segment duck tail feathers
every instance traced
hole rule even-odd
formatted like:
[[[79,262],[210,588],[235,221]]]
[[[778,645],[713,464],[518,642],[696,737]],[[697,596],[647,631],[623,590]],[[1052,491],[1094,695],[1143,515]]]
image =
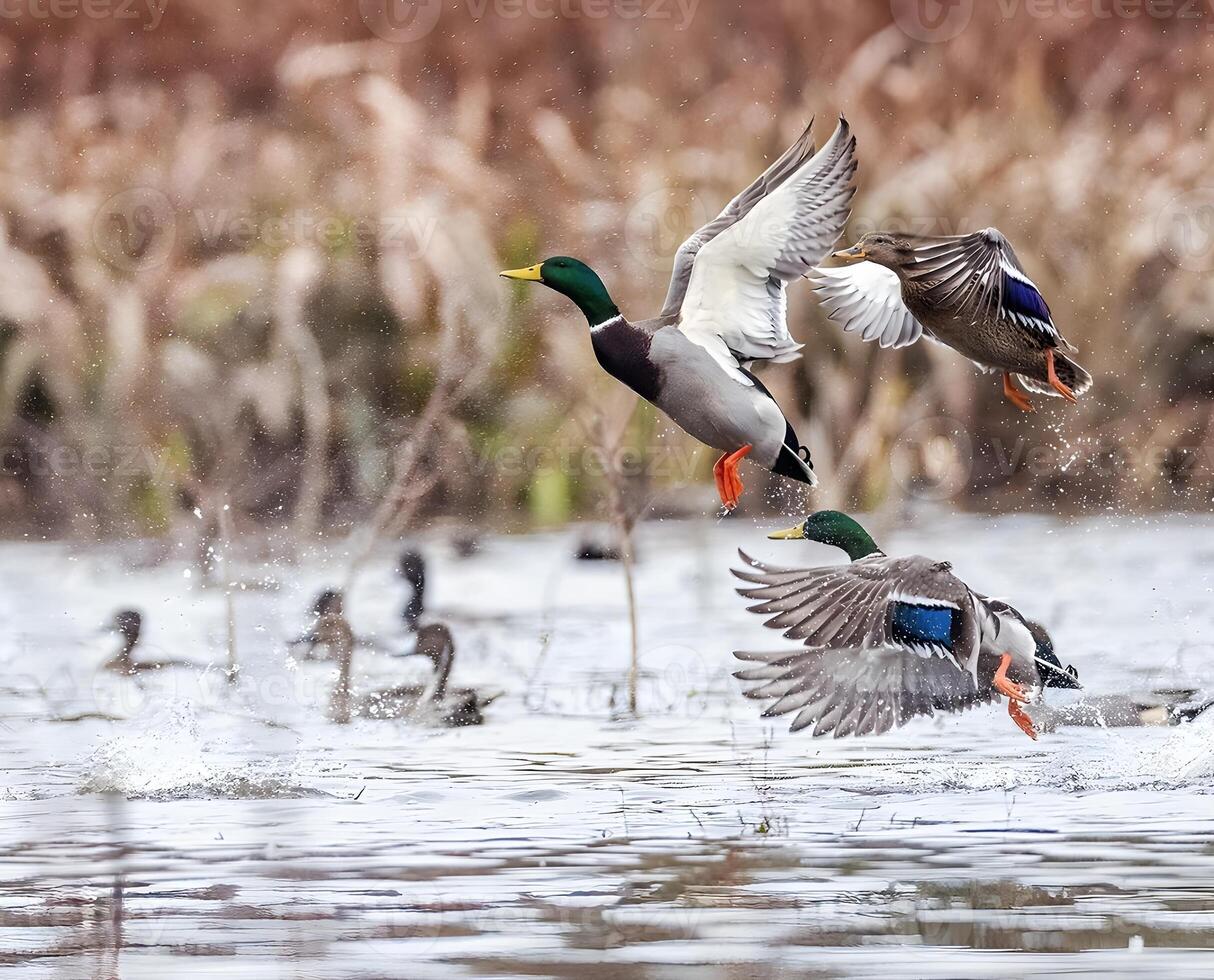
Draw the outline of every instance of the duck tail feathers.
[[[1061,351],[1055,349],[1054,358],[1055,371],[1060,381],[1072,390],[1076,396],[1081,396],[1091,388],[1093,379],[1089,372]],[[1058,392],[1046,382],[1020,375],[1016,376],[1030,392],[1052,396],[1059,396]]]
[[[793,446],[786,443],[782,446],[775,465],[772,469],[776,474],[807,484],[811,487],[818,486],[818,480],[812,466],[809,450],[803,446],[797,446],[794,440]]]

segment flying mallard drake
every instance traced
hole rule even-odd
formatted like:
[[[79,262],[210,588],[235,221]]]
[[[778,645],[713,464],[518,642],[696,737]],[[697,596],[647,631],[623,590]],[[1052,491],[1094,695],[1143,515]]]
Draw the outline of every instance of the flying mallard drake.
[[[1034,725],[1020,705],[1035,700],[1043,687],[1079,688],[1075,668],[1062,668],[1047,632],[1006,603],[977,594],[952,573],[950,564],[919,556],[888,558],[855,520],[837,511],[820,511],[792,529],[768,535],[776,539],[808,539],[842,548],[851,559],[851,564],[797,569],[768,566],[740,553],[748,568],[733,574],[750,585],[737,591],[746,598],[760,600],[749,611],[770,616],[765,625],[810,648],[800,653],[734,653],[739,660],[760,664],[734,674],[741,680],[761,683],[744,692],[747,697],[771,701],[763,715],[774,716],[796,711],[790,730],[797,731],[813,725],[813,735],[877,734],[902,725],[917,715],[932,715],[936,710],[960,711],[1005,695],[1010,716],[1027,735],[1036,739]]]
[[[877,340],[882,347],[902,347],[916,342],[922,334],[949,346],[988,371],[1002,371],[1005,396],[1024,412],[1034,410],[1027,396],[1013,385],[1012,374],[1031,392],[1061,396],[1072,403],[1092,385],[1091,375],[1067,355],[1077,350],[1059,334],[1043,296],[1024,271],[1007,239],[997,229],[989,228],[966,236],[936,237],[874,233],[863,236],[856,245],[833,255],[849,264],[839,268],[819,268],[812,281],[830,317],[868,341]]]
[[[602,368],[659,408],[689,434],[723,453],[713,469],[721,504],[732,510],[744,488],[736,468],[747,454],[775,473],[811,485],[816,484],[809,453],[766,388],[747,368],[755,361],[785,362],[801,356],[786,323],[786,284],[804,276],[832,250],[847,220],[855,167],[855,141],[842,118],[830,141],[815,155],[808,128],[767,170],[678,248],[666,301],[658,317],[633,323],[622,316],[598,275],[578,259],[559,256],[526,268],[501,272],[507,278],[540,282],[572,299],[589,321],[593,349]]]

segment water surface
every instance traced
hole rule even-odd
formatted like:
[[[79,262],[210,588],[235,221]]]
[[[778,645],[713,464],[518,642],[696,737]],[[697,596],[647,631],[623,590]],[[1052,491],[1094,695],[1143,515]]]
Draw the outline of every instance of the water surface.
[[[0,644],[0,790],[5,818],[0,825],[0,963],[21,964],[27,977],[427,977],[748,978],[863,975],[953,977],[1154,975],[1209,977],[1214,943],[1214,716],[1174,729],[1067,729],[1030,742],[997,706],[914,723],[888,736],[836,741],[790,735],[737,693],[730,650],[782,648],[783,641],[745,611],[726,573],[737,544],[776,563],[834,560],[819,546],[766,541],[755,524],[650,524],[641,532],[642,718],[624,718],[627,641],[619,566],[571,561],[572,534],[487,539],[477,556],[457,559],[438,534],[420,540],[430,560],[431,609],[452,623],[460,647],[454,681],[502,692],[481,728],[438,732],[380,720],[335,727],[322,718],[332,668],[293,661],[285,651],[317,589],[341,580],[341,561],[244,570],[249,586],[238,595],[241,683],[232,689],[218,669],[125,680],[99,670],[114,645],[96,630],[121,605],[145,611],[148,648],[220,666],[225,625],[221,593],[199,587],[183,559],[147,563],[139,551],[14,544],[0,548],[0,616],[18,629]],[[950,557],[964,578],[1051,624],[1061,655],[1096,692],[1184,685],[1214,689],[1210,606],[1214,548],[1207,519],[1184,517],[1135,521],[945,518],[888,536],[887,550]],[[421,674],[421,660],[389,656],[407,644],[396,628],[405,592],[386,553],[348,599],[354,628],[383,649],[360,651],[356,670],[363,688]]]

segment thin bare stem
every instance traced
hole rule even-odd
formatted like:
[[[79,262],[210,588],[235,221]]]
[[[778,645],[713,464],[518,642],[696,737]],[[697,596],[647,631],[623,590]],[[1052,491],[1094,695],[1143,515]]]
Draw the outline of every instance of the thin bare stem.
[[[276,322],[279,341],[293,362],[298,388],[303,425],[304,450],[298,495],[293,521],[296,540],[312,540],[320,527],[324,500],[327,490],[327,457],[331,412],[325,363],[320,346],[305,321],[304,304],[309,288],[319,272],[319,260],[305,249],[297,248],[286,253],[279,264]]]
[[[430,444],[459,389],[458,383],[453,379],[440,379],[417,422],[406,439],[397,448],[394,459],[393,479],[370,521],[356,533],[358,537],[345,581],[344,590],[348,593],[381,537],[399,535],[409,524],[425,496],[437,484],[438,474],[422,471],[422,464]]]
[[[230,505],[225,501],[217,510],[217,520],[220,542],[220,573],[223,584],[225,606],[227,661],[227,678],[230,685],[236,682],[239,669],[237,646],[237,626],[233,579],[230,556],[233,543],[233,537]]]
[[[639,403],[634,400],[631,409],[613,437],[608,436],[605,423],[601,414],[597,414],[589,425],[584,425],[592,448],[603,471],[605,489],[611,522],[617,533],[621,554],[630,629],[630,657],[627,683],[629,712],[635,717],[638,713],[639,649],[639,624],[634,576],[635,560],[633,530],[640,514],[648,507],[649,499],[647,493],[642,501],[632,500],[630,506],[628,479],[622,466],[621,453],[628,427]]]

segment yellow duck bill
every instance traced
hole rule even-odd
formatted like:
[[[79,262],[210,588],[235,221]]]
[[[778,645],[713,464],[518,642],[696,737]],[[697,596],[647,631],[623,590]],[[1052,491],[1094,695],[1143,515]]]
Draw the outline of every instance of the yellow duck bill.
[[[772,532],[767,535],[768,539],[781,540],[804,539],[804,527],[802,523],[794,527],[779,531]]]
[[[500,271],[499,276],[511,279],[529,281],[535,281],[542,282],[541,267],[542,264],[535,265],[518,269]]]

